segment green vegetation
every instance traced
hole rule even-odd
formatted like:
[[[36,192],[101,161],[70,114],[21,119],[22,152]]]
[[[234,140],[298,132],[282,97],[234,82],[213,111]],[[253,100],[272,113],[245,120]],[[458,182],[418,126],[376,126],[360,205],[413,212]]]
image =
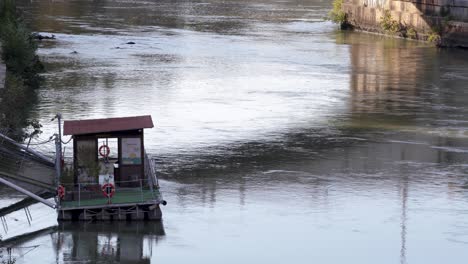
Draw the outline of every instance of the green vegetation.
[[[416,39],[417,37],[417,33],[415,29],[410,27],[411,28],[407,28],[406,32],[406,36],[411,39]]]
[[[443,33],[443,25],[436,25],[431,28],[431,32],[429,32],[427,39],[427,41],[431,42],[437,45],[440,45],[441,43],[442,38],[441,37]]]
[[[392,12],[389,10],[383,10],[379,23],[380,29],[377,29],[378,32],[410,39],[424,39],[437,45],[442,45],[443,39],[442,37],[446,31],[450,29],[450,21],[453,20],[451,13],[450,7],[446,6],[442,6],[440,12],[442,19],[437,25],[433,27],[431,32],[427,33],[423,28],[421,32],[417,32],[415,28],[411,25],[406,24],[405,20],[396,19],[392,16]],[[347,15],[343,10],[343,0],[333,0],[333,9],[329,12],[328,19],[336,23],[340,24],[342,29],[345,28],[351,27]]]
[[[433,31],[429,33],[427,40],[427,41],[437,44],[439,44],[441,40],[441,36],[440,35],[437,31],[433,30]]]
[[[381,18],[380,23],[381,28],[387,33],[393,35],[398,34],[403,37],[413,39],[418,39],[418,34],[414,28],[403,25],[392,17],[391,12],[385,9],[384,14]],[[437,26],[432,28],[432,32],[430,32],[427,38],[427,41],[440,45],[442,32],[443,31],[441,26]]]
[[[397,21],[392,18],[391,13],[389,10],[385,10],[384,12],[384,16],[380,18],[380,25],[383,30],[388,33],[395,34],[401,31],[402,31],[403,28],[401,24]]]
[[[344,29],[349,27],[349,24],[347,20],[347,16],[345,12],[342,9],[343,0],[334,0],[333,3],[333,8],[329,13],[329,14],[328,18],[335,23],[340,24],[340,26],[343,30]]]
[[[28,114],[36,99],[35,90],[41,85],[42,77],[38,74],[44,69],[36,53],[37,46],[30,31],[26,27],[21,15],[17,9],[14,0],[2,0],[0,3],[0,37],[2,52],[2,57],[7,69],[5,87],[1,92],[0,97],[1,101],[0,108],[0,127],[6,130],[9,135],[18,140],[24,139],[26,137],[40,132],[40,125],[37,121],[28,119]]]

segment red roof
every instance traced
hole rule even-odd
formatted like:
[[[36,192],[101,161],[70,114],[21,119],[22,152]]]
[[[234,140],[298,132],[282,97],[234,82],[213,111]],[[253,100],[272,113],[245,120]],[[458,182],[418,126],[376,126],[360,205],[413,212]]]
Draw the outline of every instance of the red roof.
[[[64,130],[63,134],[66,135],[93,134],[107,132],[123,131],[141,129],[146,128],[150,128],[154,127],[150,114],[145,116],[126,117],[116,118],[97,119],[81,120],[72,120],[64,121]]]

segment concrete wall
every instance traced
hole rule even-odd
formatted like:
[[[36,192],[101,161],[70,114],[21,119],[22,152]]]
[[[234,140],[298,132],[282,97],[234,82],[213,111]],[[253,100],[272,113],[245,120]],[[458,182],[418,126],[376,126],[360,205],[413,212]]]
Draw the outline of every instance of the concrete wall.
[[[442,36],[440,44],[444,46],[457,46],[468,47],[468,0],[343,0],[343,10],[347,14],[348,22],[356,28],[361,30],[374,32],[385,33],[380,24],[385,12],[390,12],[392,19],[400,23],[403,30],[393,34],[405,37],[408,29],[414,29],[417,33],[415,37],[418,39],[427,39],[430,34],[438,33]]]

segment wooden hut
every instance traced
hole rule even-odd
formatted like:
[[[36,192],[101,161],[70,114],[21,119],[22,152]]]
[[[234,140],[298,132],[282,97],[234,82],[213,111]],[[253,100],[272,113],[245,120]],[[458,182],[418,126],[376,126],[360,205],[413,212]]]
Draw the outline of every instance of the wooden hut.
[[[160,203],[165,204],[159,191],[159,187],[153,164],[146,154],[144,147],[144,129],[154,127],[151,116],[142,116],[84,120],[64,121],[64,135],[69,135],[73,137],[73,166],[67,175],[62,176],[59,192],[60,201],[59,212],[59,220],[121,220],[138,219],[157,220],[161,218]]]

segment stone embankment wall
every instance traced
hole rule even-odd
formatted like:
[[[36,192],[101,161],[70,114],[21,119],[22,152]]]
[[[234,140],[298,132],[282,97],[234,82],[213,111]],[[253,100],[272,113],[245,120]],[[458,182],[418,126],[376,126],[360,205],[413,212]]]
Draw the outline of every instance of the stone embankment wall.
[[[351,25],[360,30],[390,34],[417,39],[437,41],[441,46],[451,46],[468,47],[468,0],[343,0],[342,10],[347,14],[347,20]],[[391,23],[393,21],[399,26],[391,31],[385,30],[383,24]]]

